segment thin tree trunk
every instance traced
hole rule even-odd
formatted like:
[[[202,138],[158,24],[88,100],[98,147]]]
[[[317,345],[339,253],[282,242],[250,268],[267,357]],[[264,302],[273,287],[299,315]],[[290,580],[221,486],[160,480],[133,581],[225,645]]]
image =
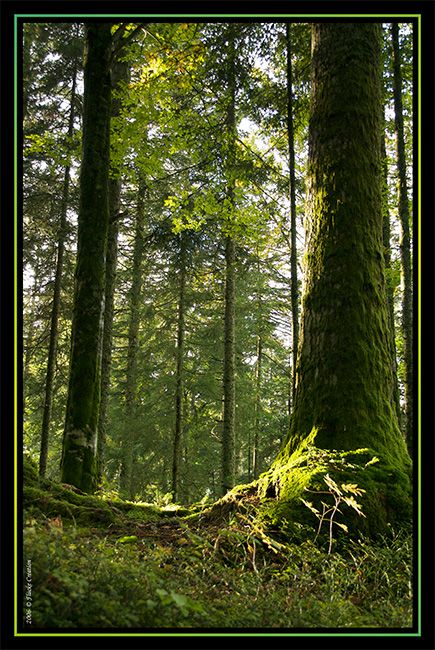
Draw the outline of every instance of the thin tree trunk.
[[[30,308],[28,316],[26,318],[29,324],[25,341],[25,353],[23,363],[23,398],[22,407],[24,415],[26,414],[26,404],[27,388],[29,381],[29,375],[35,329],[35,311],[36,298],[39,292],[38,290],[37,273],[36,271],[35,273],[30,302]]]
[[[102,355],[101,393],[98,427],[98,483],[101,484],[104,468],[104,453],[106,441],[107,412],[110,383],[112,353],[114,298],[118,248],[119,216],[120,212],[121,180],[120,170],[112,165],[112,176],[109,181],[109,210],[110,218],[108,235],[106,262],[105,299],[104,324]],[[116,60],[112,69],[112,89],[113,97],[111,115],[112,119],[118,117],[122,106],[122,102],[118,95],[122,92],[123,86],[129,79],[129,68],[127,62]]]
[[[190,477],[190,465],[189,463],[190,455],[187,432],[186,428],[185,426],[183,433],[184,442],[183,465],[184,463],[185,476]],[[192,486],[190,481],[186,480],[183,485],[183,489],[184,501],[186,504],[190,503],[191,497],[191,493],[190,489]],[[187,399],[187,396],[184,397]]]
[[[60,308],[62,281],[67,224],[67,211],[69,198],[70,176],[71,168],[68,163],[65,168],[60,206],[60,211],[56,268],[55,273],[50,325],[49,346],[48,353],[42,423],[39,462],[39,476],[44,477],[46,473],[49,441],[49,437],[52,409],[54,374],[57,354],[58,334],[58,325]],[[70,106],[67,135],[70,142],[72,138],[74,126],[77,70],[74,68],[72,80]]]
[[[257,356],[255,379],[255,418],[253,452],[253,478],[256,479],[259,473],[259,456],[258,452],[259,448],[260,419],[261,411],[261,394],[262,372],[262,351],[263,345],[261,331],[257,337],[257,348],[256,352]]]
[[[29,95],[29,91],[31,75],[31,49],[32,37],[31,30],[33,26],[31,22],[23,25],[23,95],[22,93],[23,100],[22,104],[23,114],[23,121],[25,124],[28,115]]]
[[[291,391],[289,403],[289,412],[294,399],[296,376],[296,368],[299,338],[299,321],[298,306],[299,300],[297,266],[297,238],[296,189],[295,166],[294,130],[293,105],[293,91],[292,50],[291,25],[287,22],[286,27],[287,63],[287,125],[289,160],[290,190],[290,225],[291,245],[290,260],[291,282],[291,301],[292,323],[292,374]]]
[[[224,341],[223,391],[224,399],[222,443],[222,493],[224,494],[234,486],[235,442],[235,243],[232,236],[227,236],[226,240],[225,257],[226,268],[225,291]]]
[[[382,176],[383,192],[382,202],[383,210],[383,245],[386,274],[386,288],[388,304],[388,312],[391,336],[390,335],[391,360],[393,371],[394,381],[392,401],[394,402],[400,426],[402,418],[400,404],[400,397],[397,376],[397,367],[395,337],[394,306],[394,289],[391,277],[391,226],[389,209],[388,204],[388,163],[385,142],[385,118],[384,120],[384,127],[381,140],[381,154],[383,174]]]
[[[224,339],[223,388],[223,420],[222,443],[222,493],[224,494],[233,487],[235,478],[235,295],[235,271],[236,247],[233,234],[231,232],[226,236],[225,249],[225,288]],[[228,151],[226,163],[227,171],[227,194],[231,211],[234,207],[234,177],[236,124],[235,119],[235,93],[236,89],[235,68],[235,51],[234,34],[230,25],[228,41],[228,100],[227,119]],[[232,217],[230,216],[230,229]]]
[[[90,23],[86,25],[87,37],[87,53],[84,80],[83,149],[80,181],[80,197],[77,259],[72,334],[70,373],[61,466],[62,481],[73,485],[86,492],[94,491],[97,484],[97,469],[96,464],[98,416],[99,412],[105,278],[105,261],[109,215],[108,192],[111,87],[110,72],[112,41],[110,23]]]
[[[128,335],[127,370],[126,374],[125,403],[125,415],[127,426],[126,436],[123,441],[123,458],[120,479],[120,488],[125,495],[132,496],[132,472],[137,436],[136,407],[137,377],[137,360],[140,317],[140,301],[142,289],[142,264],[144,245],[144,203],[145,185],[141,177],[138,186],[138,197],[135,232],[132,279],[129,302],[130,316]]]
[[[178,306],[177,329],[176,364],[176,381],[175,404],[175,426],[173,446],[172,481],[172,494],[173,500],[175,503],[178,497],[179,485],[179,470],[183,420],[183,368],[185,325],[185,299],[186,277],[186,233],[181,233],[179,237],[179,285]]]
[[[257,245],[257,267],[256,271],[257,275],[257,294],[256,298],[257,306],[256,314],[257,326],[256,351],[255,380],[254,426],[254,434],[252,454],[252,463],[253,477],[255,480],[258,476],[259,466],[259,456],[258,452],[259,448],[260,430],[261,398],[262,369],[263,331],[263,313],[261,289],[262,285],[260,278],[260,265],[259,250]]]
[[[402,84],[401,61],[399,38],[399,27],[398,23],[392,23],[393,62],[394,68],[394,100],[397,152],[399,207],[399,214],[401,229],[400,251],[402,270],[402,328],[404,340],[404,353],[405,375],[404,387],[405,399],[405,421],[406,439],[409,452],[412,453],[413,441],[413,340],[412,323],[413,319],[412,308],[412,272],[411,249],[410,220],[409,204],[407,184],[402,95]]]
[[[110,221],[108,231],[108,236],[106,260],[105,299],[101,368],[101,389],[98,425],[97,462],[98,486],[102,482],[104,470],[104,455],[106,443],[107,412],[110,384],[112,354],[114,297],[118,249],[118,243],[120,200],[121,180],[111,178],[109,182],[109,189]]]

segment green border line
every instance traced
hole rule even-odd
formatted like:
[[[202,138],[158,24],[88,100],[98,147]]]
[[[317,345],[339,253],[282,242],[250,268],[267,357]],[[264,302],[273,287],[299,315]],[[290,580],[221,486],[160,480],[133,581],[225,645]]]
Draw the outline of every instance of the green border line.
[[[417,408],[418,430],[417,436],[418,444],[417,483],[418,487],[417,508],[417,528],[418,544],[417,577],[418,607],[418,628],[421,635],[422,625],[422,582],[421,578],[422,572],[422,498],[422,431],[421,408],[421,325],[422,320],[421,316],[422,296],[421,285],[422,271],[421,248],[422,234],[421,230],[422,214],[422,184],[421,173],[422,167],[421,134],[421,112],[422,102],[421,98],[422,70],[421,14],[418,18],[418,43],[417,54],[418,58],[417,81],[417,118],[418,122],[417,143],[417,179],[413,179],[415,188],[415,181],[417,180],[417,233],[418,242],[417,249],[418,253],[417,310],[417,361],[418,365],[417,382]]]
[[[14,262],[14,392],[14,466],[14,571],[14,596],[15,604],[14,608],[15,630],[17,634],[18,602],[18,499],[18,474],[17,470],[18,464],[18,353],[18,324],[17,320],[18,302],[18,240],[17,236],[18,222],[18,106],[17,49],[18,42],[17,35],[17,22],[15,18],[14,25],[14,250],[13,254]]]
[[[14,450],[14,524],[15,528],[14,535],[15,548],[14,565],[15,574],[14,589],[14,638],[35,637],[212,637],[366,637],[397,637],[420,638],[422,634],[421,535],[421,456],[421,299],[421,218],[422,214],[421,195],[421,71],[422,59],[421,14],[318,14],[314,15],[298,14],[213,14],[109,14],[14,14],[14,182],[14,334],[14,425],[15,429]],[[418,452],[417,483],[418,487],[417,510],[418,561],[417,566],[418,620],[418,632],[390,632],[386,631],[357,633],[353,632],[264,632],[260,633],[244,632],[127,632],[123,633],[117,632],[46,632],[18,632],[18,501],[17,497],[18,479],[17,472],[18,452],[18,341],[17,320],[18,298],[18,132],[18,48],[17,19],[34,18],[96,18],[110,18],[223,18],[377,18],[385,21],[390,18],[417,19],[418,30],[417,109],[418,122],[417,145],[417,178],[413,180],[414,187],[417,180],[418,261],[418,278],[417,287],[418,305],[417,309],[418,323],[417,329],[418,337],[417,413],[418,419]]]
[[[108,14],[15,14],[15,18],[31,18],[35,17],[52,18],[85,18],[106,17],[133,18],[143,17],[158,18],[230,18],[234,17],[255,18],[295,18],[293,17],[307,18],[311,17],[316,18],[333,18],[337,17],[342,18],[421,18],[421,14],[320,14],[312,15],[300,14],[250,14],[249,16],[245,14],[177,14],[115,14]]]

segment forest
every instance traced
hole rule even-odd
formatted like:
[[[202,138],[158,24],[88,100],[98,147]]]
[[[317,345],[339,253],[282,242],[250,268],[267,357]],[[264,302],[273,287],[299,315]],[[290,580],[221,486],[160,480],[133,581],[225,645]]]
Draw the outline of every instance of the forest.
[[[27,19],[21,25],[23,392],[22,475],[23,535],[21,624],[26,631],[58,629],[188,630],[407,629],[414,625],[413,516],[413,460],[416,456],[413,392],[413,266],[415,22],[332,21],[44,22]]]

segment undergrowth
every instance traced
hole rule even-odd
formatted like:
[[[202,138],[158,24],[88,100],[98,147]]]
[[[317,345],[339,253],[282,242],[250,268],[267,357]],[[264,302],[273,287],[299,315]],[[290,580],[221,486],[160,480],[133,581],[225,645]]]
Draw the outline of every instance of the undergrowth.
[[[58,484],[39,484],[32,475],[25,491],[24,534],[24,594],[30,569],[32,589],[31,602],[31,623],[27,609],[26,629],[92,628],[151,629],[174,628],[241,629],[278,628],[404,628],[412,626],[412,540],[410,532],[390,530],[374,541],[364,536],[342,535],[331,549],[329,536],[316,535],[316,517],[311,513],[313,525],[300,526],[301,542],[289,541],[275,535],[256,515],[259,497],[245,496],[242,507],[228,503],[228,508],[195,510],[168,508],[81,495]]]
[[[100,527],[78,527],[59,518],[30,518],[26,519],[24,533],[24,550],[25,564],[30,560],[32,577],[32,628],[70,628],[102,627],[139,628],[194,627],[205,628],[406,627],[412,624],[411,566],[411,538],[404,534],[393,534],[375,545],[367,539],[349,540],[347,547],[332,555],[309,540],[301,544],[268,544],[259,533],[250,531],[243,519],[236,517],[226,527],[197,529],[175,520],[157,524],[136,524],[104,530]]]

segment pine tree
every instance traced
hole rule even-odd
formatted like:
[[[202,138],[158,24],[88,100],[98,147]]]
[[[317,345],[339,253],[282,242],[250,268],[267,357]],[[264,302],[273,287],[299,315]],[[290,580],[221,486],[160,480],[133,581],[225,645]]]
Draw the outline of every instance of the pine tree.
[[[405,422],[406,438],[409,452],[412,453],[413,443],[413,350],[412,301],[412,270],[411,247],[410,216],[407,182],[402,95],[402,82],[401,59],[399,39],[399,27],[398,23],[392,23],[393,64],[394,72],[393,82],[397,156],[398,180],[399,215],[401,230],[400,251],[402,274],[402,290],[401,321],[404,343],[404,353],[405,375],[404,383],[405,403]]]
[[[401,481],[401,498],[389,497],[389,475],[384,475],[385,485],[376,488],[384,494],[372,501],[373,521],[367,516],[375,528],[395,516],[403,516],[410,508],[409,459],[404,439],[399,427],[394,401],[394,376],[391,361],[389,324],[383,252],[382,216],[381,119],[382,104],[380,66],[380,25],[373,23],[343,24],[324,23],[313,25],[313,88],[310,127],[308,232],[305,256],[306,263],[295,399],[289,438],[271,467],[272,485],[266,493],[276,495],[277,483],[286,476],[290,456],[316,432],[315,444],[319,449],[340,450],[372,449],[396,474],[396,481]]]
[[[87,46],[84,83],[83,148],[80,178],[80,198],[77,257],[69,385],[61,465],[62,482],[74,485],[85,492],[94,492],[97,482],[97,432],[100,396],[100,386],[105,277],[105,263],[109,214],[108,189],[111,94],[110,69],[112,49],[111,25],[107,23],[91,23],[86,25]]]
[[[319,430],[317,441],[320,446],[345,449],[370,446],[404,463],[403,439],[400,433],[394,408],[394,381],[387,344],[389,331],[382,248],[381,160],[381,100],[379,54],[379,26],[375,24],[319,24],[313,28],[313,50],[314,84],[310,131],[310,210],[306,262],[302,333],[298,359],[296,397],[291,429],[291,440],[306,435],[316,426]],[[344,58],[349,65],[341,65]]]
[[[225,304],[224,327],[223,393],[223,421],[222,444],[222,493],[224,494],[234,485],[235,459],[235,334],[235,301],[236,293],[235,282],[236,244],[234,235],[231,231],[226,235],[225,244]],[[234,198],[235,132],[236,127],[235,118],[235,97],[236,87],[235,64],[235,38],[232,26],[230,26],[228,36],[228,53],[227,58],[228,84],[226,126],[228,137],[228,149],[226,161],[227,203],[230,214],[228,221],[230,230],[233,225]]]
[[[98,483],[102,481],[104,465],[104,453],[106,442],[107,411],[110,383],[113,338],[112,334],[113,326],[114,298],[118,249],[118,236],[121,208],[121,191],[122,187],[121,171],[112,159],[109,183],[109,219],[105,276],[105,300],[102,356],[101,392],[98,427]],[[125,85],[129,79],[129,64],[125,61],[120,59],[120,52],[113,63],[111,80],[112,88],[111,121],[119,117],[122,109],[122,98],[125,94]],[[112,126],[118,136],[121,129],[121,125]]]
[[[42,423],[39,465],[39,475],[44,477],[46,472],[52,406],[54,375],[56,360],[58,340],[58,326],[60,307],[61,291],[67,224],[67,212],[69,200],[71,166],[68,162],[65,168],[60,207],[59,232],[57,246],[57,255],[51,315],[49,345],[45,386],[45,396]],[[74,126],[77,72],[78,67],[74,66],[72,78],[71,94],[67,136],[70,141],[72,140]]]
[[[296,184],[295,161],[294,134],[293,79],[292,54],[292,38],[291,25],[287,22],[286,27],[287,91],[287,128],[289,153],[290,197],[290,224],[291,246],[290,258],[291,276],[292,331],[292,363],[293,373],[291,391],[291,402],[294,397],[295,388],[297,353],[299,338],[299,301],[297,263],[297,248],[296,244],[297,240],[296,222]]]

